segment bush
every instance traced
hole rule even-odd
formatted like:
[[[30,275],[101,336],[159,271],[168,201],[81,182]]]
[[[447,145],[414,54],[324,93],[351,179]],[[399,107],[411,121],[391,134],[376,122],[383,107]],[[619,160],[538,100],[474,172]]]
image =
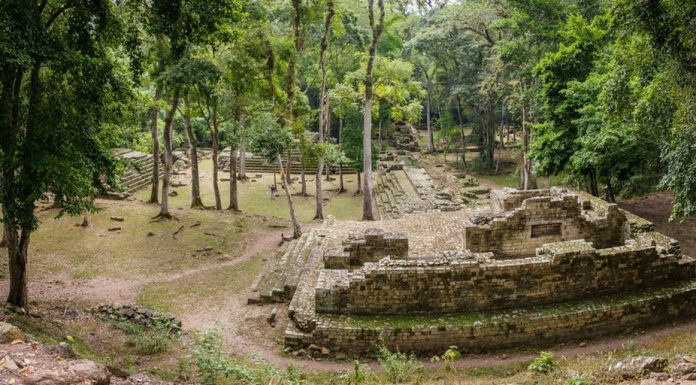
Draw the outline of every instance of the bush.
[[[407,355],[398,351],[394,352],[389,351],[389,349],[383,346],[378,350],[378,360],[383,369],[388,381],[395,384],[407,382],[418,372],[422,369],[422,365],[419,364],[416,358],[413,354]]]
[[[458,350],[457,346],[450,346],[443,354],[442,356],[435,356],[431,358],[431,362],[438,362],[442,360],[444,364],[444,370],[448,373],[456,370],[455,366],[455,362],[460,358],[461,358],[461,354]]]
[[[535,358],[528,367],[529,370],[539,373],[547,373],[555,369],[559,366],[554,359],[554,353],[542,351],[539,357]]]
[[[135,348],[136,352],[141,355],[153,355],[166,352],[170,350],[172,340],[175,336],[171,334],[170,330],[158,327],[154,329],[145,329],[142,325],[127,321],[117,322],[116,326],[130,336],[126,342],[126,346]]]

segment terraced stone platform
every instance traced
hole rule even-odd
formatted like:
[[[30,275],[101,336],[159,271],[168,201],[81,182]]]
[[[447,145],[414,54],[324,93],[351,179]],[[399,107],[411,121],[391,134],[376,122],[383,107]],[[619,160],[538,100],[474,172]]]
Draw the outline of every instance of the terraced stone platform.
[[[435,211],[406,214],[401,217],[377,222],[327,221],[322,229],[314,230],[296,242],[302,252],[289,252],[292,242],[279,258],[276,271],[268,274],[262,297],[288,300],[290,320],[285,330],[285,346],[298,349],[313,345],[346,352],[370,352],[383,345],[404,351],[440,352],[453,344],[466,351],[484,351],[523,344],[544,345],[568,339],[584,339],[696,315],[696,260],[682,254],[678,242],[657,232],[649,222],[600,199],[564,189],[525,191],[507,189],[492,192],[491,205],[449,212]],[[289,292],[283,277],[292,277]],[[279,295],[273,296],[271,286],[276,287]]]

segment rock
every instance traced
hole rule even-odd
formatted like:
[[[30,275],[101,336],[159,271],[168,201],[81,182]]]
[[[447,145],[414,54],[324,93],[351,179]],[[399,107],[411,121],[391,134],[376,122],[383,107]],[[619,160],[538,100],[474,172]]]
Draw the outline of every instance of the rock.
[[[346,360],[348,359],[348,355],[346,353],[342,352],[338,352],[335,357],[336,357],[337,360]]]
[[[664,381],[668,380],[669,376],[665,373],[653,373],[655,372],[651,373],[650,372],[649,379],[660,381]]]
[[[325,356],[329,356],[331,353],[330,349],[326,347],[322,347],[321,350],[321,355],[327,357]]]
[[[168,196],[173,197],[179,196],[178,195],[177,191],[172,191],[170,192],[169,192]]]
[[[119,227],[111,227],[107,229],[109,230],[108,231],[112,232],[119,231],[123,228]]]
[[[122,222],[124,221],[124,218],[119,216],[112,216],[109,218],[113,221]]]
[[[113,366],[106,366],[107,369],[112,376],[125,379],[126,378],[130,377],[130,373]]]
[[[579,342],[581,343],[577,346],[582,347],[586,347],[587,345],[587,344],[584,340],[583,342]]]
[[[26,337],[23,331],[13,325],[4,322],[0,322],[0,344],[7,344],[12,342],[16,340],[24,340]]]
[[[75,385],[79,384],[110,385],[111,375],[105,366],[89,360],[76,360],[74,361],[66,361],[50,368],[40,368],[30,372],[24,381],[28,385]]]
[[[153,232],[148,232],[147,235],[149,237],[151,237],[155,235],[155,233]]]
[[[308,348],[306,349],[310,352],[317,352],[321,350],[322,349],[318,346],[314,344],[310,344]]]
[[[271,312],[267,317],[267,322],[272,325],[275,323],[277,315],[278,310],[274,307]]]
[[[608,370],[609,375],[618,377],[624,379],[630,379],[638,377],[642,375],[647,375],[652,372],[661,372],[667,364],[666,359],[658,357],[630,357],[628,358],[615,360],[610,363]]]
[[[481,321],[476,321],[473,323],[473,327],[481,327],[483,326],[483,322]]]
[[[696,381],[696,358],[692,357],[679,357],[676,364],[672,366],[671,370],[671,374],[677,379],[685,380]]]
[[[74,352],[72,348],[68,343],[64,342],[60,342],[59,344],[53,345],[48,346],[48,350],[54,354],[64,359],[72,359],[76,358],[76,354]]]
[[[11,372],[15,372],[19,370],[20,368],[14,360],[13,358],[8,355],[5,355],[0,361],[0,367],[2,367]]]

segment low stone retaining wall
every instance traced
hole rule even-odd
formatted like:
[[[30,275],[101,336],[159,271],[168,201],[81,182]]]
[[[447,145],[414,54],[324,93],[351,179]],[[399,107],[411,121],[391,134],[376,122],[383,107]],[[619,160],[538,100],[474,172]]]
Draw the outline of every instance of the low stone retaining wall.
[[[291,322],[285,333],[285,345],[295,349],[303,348],[311,344],[328,347],[333,351],[360,352],[371,352],[383,344],[392,350],[440,353],[453,345],[466,352],[479,352],[521,345],[542,346],[565,340],[579,340],[629,330],[634,327],[645,327],[668,321],[696,315],[696,281],[689,281],[673,287],[647,291],[640,295],[624,297],[610,297],[573,304],[569,303],[553,307],[549,306],[495,314],[473,314],[454,316],[426,316],[415,320],[392,318],[360,316],[356,317],[336,316],[326,316],[317,320],[317,327],[310,333],[299,332]]]
[[[392,314],[447,313],[529,306],[595,297],[601,295],[634,291],[643,288],[668,284],[696,277],[696,260],[668,253],[673,249],[665,249],[652,238],[646,236],[624,246],[599,250],[594,249],[591,244],[584,241],[574,241],[550,244],[540,249],[538,257],[509,260],[494,260],[475,254],[449,261],[442,259],[432,261],[414,260],[384,260],[379,263],[368,263],[363,268],[327,279],[320,274],[316,290],[316,311],[320,313],[351,314]]]

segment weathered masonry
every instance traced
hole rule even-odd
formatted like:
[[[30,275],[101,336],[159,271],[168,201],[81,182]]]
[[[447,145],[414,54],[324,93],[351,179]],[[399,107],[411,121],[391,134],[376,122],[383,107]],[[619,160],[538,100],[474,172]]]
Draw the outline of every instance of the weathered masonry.
[[[409,214],[399,219],[371,223],[351,222],[329,225],[310,233],[311,241],[301,244],[300,272],[289,306],[290,322],[285,333],[285,344],[297,349],[312,344],[336,350],[363,352],[373,350],[383,343],[390,348],[425,352],[436,351],[455,345],[466,350],[488,350],[523,343],[543,344],[570,338],[586,338],[696,314],[696,260],[682,254],[678,242],[655,231],[652,224],[599,199],[565,189],[522,191],[506,189],[492,192],[490,208],[453,212]]]

